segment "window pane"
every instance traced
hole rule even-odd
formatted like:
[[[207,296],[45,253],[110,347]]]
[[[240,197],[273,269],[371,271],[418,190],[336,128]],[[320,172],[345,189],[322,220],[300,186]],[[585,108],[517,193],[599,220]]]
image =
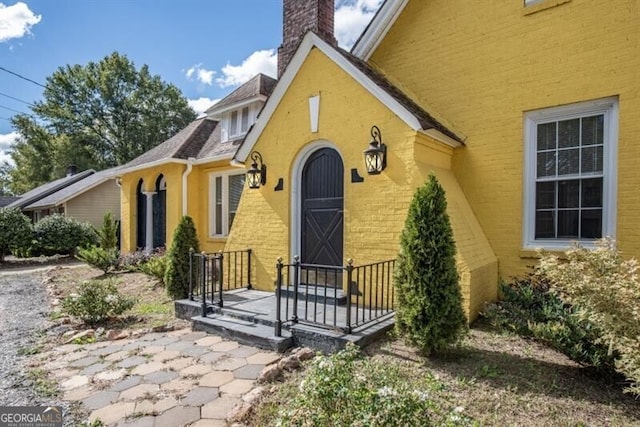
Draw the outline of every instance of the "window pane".
[[[250,108],[246,107],[242,109],[241,126],[241,132],[246,132],[248,128],[249,116],[249,109]]]
[[[535,238],[555,238],[554,225],[554,211],[536,211]]]
[[[582,149],[582,158],[581,163],[582,173],[597,172],[602,172],[603,168],[603,146],[599,146],[595,147],[587,147]]]
[[[537,125],[537,149],[538,151],[556,148],[556,122],[551,123],[541,124]]]
[[[558,151],[558,175],[579,174],[580,158],[580,149],[572,149],[566,150]]]
[[[543,152],[537,154],[537,176],[539,177],[556,176],[556,152]]]
[[[586,179],[581,181],[582,187],[582,207],[603,207],[603,178],[597,178],[595,179]]]
[[[235,175],[229,176],[229,228],[231,228],[240,199],[244,185],[245,177],[244,173],[239,175]]]
[[[579,210],[565,210],[563,211],[558,211],[558,238],[578,238],[578,222]]]
[[[236,135],[238,132],[238,119],[237,115],[238,115],[237,111],[233,111],[231,114],[230,123],[230,130],[229,134],[232,135]]]
[[[602,209],[595,209],[593,210],[583,210],[581,213],[581,238],[602,238]]]
[[[572,119],[558,122],[558,148],[574,147],[579,145],[580,119]]]
[[[579,208],[580,186],[580,180],[566,180],[564,181],[558,181],[558,208]]]
[[[604,115],[597,115],[599,116],[583,117],[582,120],[582,145],[586,145],[603,144],[603,135]]]
[[[536,209],[544,209],[555,208],[556,200],[555,190],[556,188],[556,182],[537,182],[536,185]]]
[[[215,210],[214,214],[215,226],[214,234],[218,235],[223,234],[222,227],[222,177],[215,177]]]

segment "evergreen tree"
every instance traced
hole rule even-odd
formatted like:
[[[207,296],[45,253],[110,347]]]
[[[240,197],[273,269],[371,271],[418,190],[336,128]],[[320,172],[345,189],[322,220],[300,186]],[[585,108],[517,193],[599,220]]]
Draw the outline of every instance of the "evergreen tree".
[[[183,216],[174,233],[172,244],[167,255],[169,260],[165,277],[165,281],[168,295],[174,299],[186,298],[188,296],[189,274],[189,252],[192,247],[195,252],[199,252],[199,245],[197,237],[195,225],[191,217],[187,216]]]
[[[467,321],[463,308],[455,257],[455,244],[446,208],[447,204],[444,191],[434,176],[430,175],[427,183],[417,190],[408,211],[408,215],[401,238],[401,248],[397,263],[394,279],[397,292],[396,331],[426,354],[439,351],[458,340],[466,331]]]
[[[117,250],[117,241],[118,227],[117,223],[113,221],[112,214],[109,212],[104,215],[102,227],[97,231],[99,239],[99,245],[102,249],[109,250]]]

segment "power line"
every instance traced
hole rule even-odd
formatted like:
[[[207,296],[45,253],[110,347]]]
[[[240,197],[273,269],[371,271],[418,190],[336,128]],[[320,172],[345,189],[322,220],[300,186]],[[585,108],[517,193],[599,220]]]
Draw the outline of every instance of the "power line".
[[[14,112],[22,114],[26,114],[29,115],[28,113],[24,113],[23,111],[16,110],[12,108],[2,105],[0,105],[0,108],[3,108],[8,110]]]
[[[24,80],[32,83],[41,87],[46,88],[46,86],[40,83],[28,78],[21,75],[17,73],[0,66],[0,70],[6,72]]]
[[[23,100],[4,93],[0,92],[0,96],[3,96],[17,101],[25,104],[31,107],[33,106],[33,104]]]

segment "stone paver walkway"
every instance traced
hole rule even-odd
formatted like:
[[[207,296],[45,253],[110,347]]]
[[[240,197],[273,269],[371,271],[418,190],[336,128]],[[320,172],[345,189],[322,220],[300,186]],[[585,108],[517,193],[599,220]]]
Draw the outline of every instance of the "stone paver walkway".
[[[90,414],[89,422],[99,419],[107,426],[212,426],[224,426],[227,413],[242,401],[242,397],[254,388],[257,379],[264,367],[278,361],[281,355],[240,344],[201,332],[192,332],[189,328],[163,333],[151,333],[135,339],[99,342],[85,345],[68,344],[39,355],[44,367],[58,382],[63,394],[63,400],[80,402]]]

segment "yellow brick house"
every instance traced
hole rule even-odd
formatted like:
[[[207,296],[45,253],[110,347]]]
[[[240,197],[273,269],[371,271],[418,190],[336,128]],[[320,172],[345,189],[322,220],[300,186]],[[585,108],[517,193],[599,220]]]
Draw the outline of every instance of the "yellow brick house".
[[[248,178],[263,167],[267,177],[252,188],[245,186],[222,245],[226,251],[251,247],[255,288],[273,290],[277,257],[313,264],[344,265],[349,258],[360,264],[395,258],[412,193],[434,172],[446,191],[466,308],[472,320],[485,302],[497,298],[497,280],[524,273],[535,261],[538,248],[562,252],[576,240],[589,247],[598,237],[613,236],[626,256],[640,256],[640,170],[634,164],[640,157],[640,93],[640,4],[635,0],[596,2],[584,0],[511,0],[504,2],[468,2],[445,0],[386,0],[350,53],[336,46],[333,36],[333,0],[284,1],[284,41],[279,51],[279,79],[252,126],[231,155],[206,167],[228,170],[243,166]],[[199,173],[189,175],[185,211],[196,218],[200,238],[210,236],[212,212],[211,181],[203,164]],[[386,147],[384,169],[368,174],[363,151]],[[125,199],[132,200],[139,177],[123,177],[123,220],[133,217]],[[174,176],[178,181],[187,166],[182,166]]]

